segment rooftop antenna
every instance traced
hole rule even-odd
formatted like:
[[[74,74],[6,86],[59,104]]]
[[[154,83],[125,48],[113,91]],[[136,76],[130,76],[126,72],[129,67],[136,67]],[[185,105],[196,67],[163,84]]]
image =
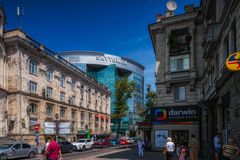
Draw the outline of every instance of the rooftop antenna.
[[[24,8],[20,6],[17,6],[17,11],[18,23],[18,27],[20,30],[22,26],[21,25],[21,18],[24,14]]]

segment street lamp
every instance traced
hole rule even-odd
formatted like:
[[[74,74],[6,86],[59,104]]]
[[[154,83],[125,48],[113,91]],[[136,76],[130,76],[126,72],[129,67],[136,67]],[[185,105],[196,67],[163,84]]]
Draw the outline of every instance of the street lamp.
[[[56,140],[58,140],[58,132],[59,128],[58,127],[58,123],[59,115],[57,114],[55,114],[55,117],[56,121],[55,119],[56,129]]]

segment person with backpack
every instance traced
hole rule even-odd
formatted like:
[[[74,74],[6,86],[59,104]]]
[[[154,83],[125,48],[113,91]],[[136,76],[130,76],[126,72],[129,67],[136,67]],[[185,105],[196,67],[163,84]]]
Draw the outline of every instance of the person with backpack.
[[[138,142],[138,156],[140,157],[144,157],[144,153],[143,152],[145,145],[143,141],[141,140],[139,141]]]

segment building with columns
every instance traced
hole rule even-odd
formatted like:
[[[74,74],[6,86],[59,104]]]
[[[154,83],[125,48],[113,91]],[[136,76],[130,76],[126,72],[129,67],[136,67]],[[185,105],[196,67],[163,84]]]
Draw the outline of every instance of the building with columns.
[[[82,134],[90,131],[91,134],[106,133],[110,133],[110,98],[111,94],[108,88],[98,82],[61,57],[30,37],[22,31],[17,29],[8,31],[3,31],[3,26],[1,26],[0,50],[0,118],[1,132],[0,137],[8,136],[16,138],[22,138],[31,142],[35,139],[34,134],[34,126],[40,123],[40,137],[50,134],[46,129],[44,123],[50,121],[58,120],[70,123],[70,133],[63,135],[73,140],[78,134]],[[4,24],[4,15],[1,9],[1,24]]]
[[[165,16],[157,16],[157,22],[149,25],[149,30],[156,57],[156,85],[157,107],[151,109],[152,123],[152,137],[151,135],[152,147],[155,149],[161,149],[164,145],[168,136],[173,138],[174,143],[187,145],[189,139],[192,134],[199,136],[199,114],[200,116],[198,101],[198,96],[201,86],[201,81],[200,77],[203,71],[202,49],[201,46],[203,30],[201,25],[202,23],[198,18],[200,8],[191,5],[185,7],[185,13],[174,16],[173,11],[167,11]]]

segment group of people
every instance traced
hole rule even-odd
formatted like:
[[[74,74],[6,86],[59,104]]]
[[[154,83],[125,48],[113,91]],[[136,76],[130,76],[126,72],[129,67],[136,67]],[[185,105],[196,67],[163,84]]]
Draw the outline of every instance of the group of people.
[[[43,156],[42,154],[41,160],[62,160],[62,156],[60,144],[57,143],[56,138],[57,137],[50,137],[47,141],[47,142],[43,150]]]
[[[219,132],[214,138],[213,143],[214,141],[215,156],[215,160],[231,160],[239,156],[240,150],[238,146],[236,144],[233,138],[229,138],[228,143],[224,144],[223,145],[221,139],[221,135]]]
[[[164,153],[166,158],[166,160],[173,160],[175,150],[179,160],[186,160],[186,158],[188,155],[189,154],[190,159],[193,160],[198,160],[198,155],[200,147],[199,141],[198,140],[195,135],[191,135],[191,138],[189,142],[188,146],[187,146],[183,144],[179,144],[175,145],[172,141],[172,138],[168,137],[167,140],[167,142],[164,149]]]

